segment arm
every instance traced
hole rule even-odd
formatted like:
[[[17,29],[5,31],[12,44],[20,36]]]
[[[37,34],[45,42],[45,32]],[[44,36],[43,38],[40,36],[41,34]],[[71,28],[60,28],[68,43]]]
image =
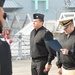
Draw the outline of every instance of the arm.
[[[56,54],[56,52],[50,48],[45,44],[48,52],[49,53],[48,56],[48,60],[46,66],[45,64],[45,68],[44,72],[45,72],[49,71],[52,65],[51,64],[52,60],[55,58]],[[45,33],[44,41],[48,40],[52,40],[53,38],[53,36],[51,32],[47,31],[46,35]]]
[[[51,62],[55,57],[56,56],[56,52],[50,48],[47,44],[45,44],[48,52],[49,53],[48,58],[48,64],[51,64]],[[51,40],[53,39],[53,34],[50,32],[48,30],[44,37],[44,41]]]
[[[60,58],[60,53],[58,51],[57,56],[57,60],[56,64],[58,68],[58,74],[61,75],[62,75],[62,69],[61,68],[62,64]]]
[[[72,50],[69,50],[68,54],[75,57],[75,44],[74,42],[74,46]]]
[[[69,55],[73,57],[75,57],[75,49],[70,50],[66,49],[60,49],[64,55]]]

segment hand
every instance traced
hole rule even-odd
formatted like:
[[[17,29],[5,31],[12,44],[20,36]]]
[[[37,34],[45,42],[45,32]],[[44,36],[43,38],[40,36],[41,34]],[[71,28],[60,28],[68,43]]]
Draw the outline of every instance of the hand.
[[[61,51],[64,55],[68,55],[68,50],[66,49],[60,49]]]
[[[58,68],[58,74],[61,75],[62,75],[62,69],[60,68]]]
[[[43,70],[44,72],[45,73],[49,71],[51,69],[52,65],[53,64],[48,64],[48,63],[45,65],[45,69]]]

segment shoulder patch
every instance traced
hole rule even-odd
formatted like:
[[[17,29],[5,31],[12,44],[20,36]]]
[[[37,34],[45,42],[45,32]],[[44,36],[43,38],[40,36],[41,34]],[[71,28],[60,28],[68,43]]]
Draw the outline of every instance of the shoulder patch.
[[[47,32],[50,30],[46,29],[46,33]]]

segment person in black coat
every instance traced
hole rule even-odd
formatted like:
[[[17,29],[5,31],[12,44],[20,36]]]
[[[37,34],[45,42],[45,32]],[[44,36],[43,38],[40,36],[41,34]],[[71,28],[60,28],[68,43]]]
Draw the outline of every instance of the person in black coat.
[[[4,3],[4,0],[0,0],[0,75],[12,75],[12,67],[11,54],[10,47],[8,43],[7,42],[4,37],[2,37],[1,33],[2,33],[4,22],[4,12],[2,7]]]
[[[1,35],[0,38],[0,75],[12,75],[12,67],[11,54],[10,47],[6,40],[5,41],[5,37],[4,39]]]
[[[32,60],[31,67],[31,71],[32,75],[48,75],[48,71],[49,71],[52,65],[51,64],[52,60],[55,58],[56,52],[47,46],[45,43],[46,40],[52,40],[53,38],[53,34],[47,29],[43,26],[44,20],[44,15],[40,13],[37,13],[33,14],[33,23],[34,29],[32,31],[30,35],[30,52]]]

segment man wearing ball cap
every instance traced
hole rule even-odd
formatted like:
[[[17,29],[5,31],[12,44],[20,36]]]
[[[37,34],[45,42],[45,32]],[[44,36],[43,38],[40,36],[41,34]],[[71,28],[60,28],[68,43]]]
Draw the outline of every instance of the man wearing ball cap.
[[[52,40],[53,38],[53,34],[43,26],[44,20],[44,15],[40,13],[34,13],[33,16],[33,25],[34,29],[32,31],[30,35],[30,52],[32,60],[31,67],[31,71],[32,75],[48,75],[48,71],[49,71],[51,67],[51,63],[54,58],[56,54],[54,50],[51,49],[45,44],[45,40]]]
[[[63,27],[64,32],[60,35],[59,39],[58,39],[62,47],[63,48],[59,50],[61,50],[58,54],[58,62],[57,60],[58,71],[59,75],[75,75],[75,35],[74,22],[74,17],[70,18],[67,18],[59,20],[59,24]],[[62,68],[61,69],[61,67],[62,67]]]

